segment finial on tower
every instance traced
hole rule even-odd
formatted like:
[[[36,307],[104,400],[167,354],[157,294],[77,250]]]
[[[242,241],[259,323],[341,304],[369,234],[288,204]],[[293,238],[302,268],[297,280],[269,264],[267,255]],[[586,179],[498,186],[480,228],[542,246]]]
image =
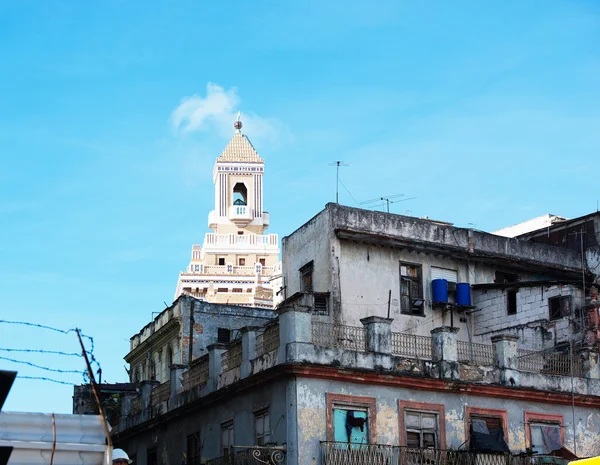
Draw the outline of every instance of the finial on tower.
[[[240,133],[242,131],[240,131],[242,127],[241,116],[241,112],[238,111],[237,119],[234,124],[234,127],[236,131],[236,133]]]

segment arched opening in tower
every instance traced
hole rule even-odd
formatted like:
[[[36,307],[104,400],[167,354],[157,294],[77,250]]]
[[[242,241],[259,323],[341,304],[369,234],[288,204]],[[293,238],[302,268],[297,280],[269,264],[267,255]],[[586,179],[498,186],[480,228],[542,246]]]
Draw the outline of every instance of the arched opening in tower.
[[[236,183],[233,189],[233,205],[238,206],[247,206],[247,190],[246,186],[242,183]]]

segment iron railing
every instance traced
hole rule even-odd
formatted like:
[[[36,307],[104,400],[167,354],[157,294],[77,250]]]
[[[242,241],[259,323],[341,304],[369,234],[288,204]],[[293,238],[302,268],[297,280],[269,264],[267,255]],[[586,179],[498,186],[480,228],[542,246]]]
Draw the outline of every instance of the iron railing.
[[[540,465],[544,464],[565,465],[568,461],[555,457],[535,455],[519,455],[482,453],[466,450],[446,450],[430,448],[412,448],[401,446],[396,446],[372,444],[363,444],[340,442],[321,442],[322,465]]]
[[[457,345],[459,362],[482,366],[494,366],[494,349],[492,345],[466,342],[462,341],[458,341]]]
[[[571,357],[569,352],[557,352],[553,349],[538,351],[519,349],[517,357],[518,365],[518,370],[526,372],[566,376],[571,376]],[[577,377],[584,377],[583,358],[578,354],[573,354],[573,375]]]
[[[199,385],[204,384],[208,381],[209,373],[209,362],[208,355],[204,355],[204,356],[193,361],[189,370],[183,374],[183,382],[184,390],[188,390],[194,387]]]
[[[230,344],[229,349],[221,354],[221,362],[223,371],[227,371],[241,366],[242,358],[242,340],[237,340]]]
[[[205,465],[285,465],[286,453],[286,446],[275,446],[267,447],[255,446],[249,447],[231,446],[229,455],[207,460]]]
[[[312,341],[314,345],[327,347],[338,348],[360,351],[365,351],[365,342],[364,327],[357,327],[317,322],[312,322]]]
[[[411,358],[415,358],[428,360],[432,360],[432,338],[429,336],[425,336],[403,333],[392,333],[392,354]]]
[[[263,333],[257,336],[256,345],[256,353],[258,357],[266,353],[268,353],[278,348],[279,346],[279,323],[266,327]]]
[[[167,401],[169,399],[171,390],[171,385],[170,381],[169,381],[156,386],[152,390],[152,404],[156,404]]]

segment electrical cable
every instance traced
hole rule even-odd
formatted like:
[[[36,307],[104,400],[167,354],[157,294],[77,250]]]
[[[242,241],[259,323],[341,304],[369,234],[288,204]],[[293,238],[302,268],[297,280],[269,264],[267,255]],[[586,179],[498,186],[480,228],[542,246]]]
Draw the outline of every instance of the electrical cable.
[[[35,353],[55,355],[69,356],[78,357],[82,358],[82,354],[78,353],[71,353],[59,351],[39,349],[18,349],[4,348],[0,348],[0,351],[10,352],[31,353]]]
[[[0,360],[5,360],[14,363],[18,363],[30,366],[36,368],[48,371],[60,373],[74,373],[81,374],[83,371],[75,370],[64,370],[53,368],[43,366],[39,365],[26,361],[18,360],[0,356]]]
[[[338,179],[340,183],[348,193],[358,207],[360,208],[360,206],[356,199],[353,197],[349,190],[344,184],[341,180],[342,179]]]

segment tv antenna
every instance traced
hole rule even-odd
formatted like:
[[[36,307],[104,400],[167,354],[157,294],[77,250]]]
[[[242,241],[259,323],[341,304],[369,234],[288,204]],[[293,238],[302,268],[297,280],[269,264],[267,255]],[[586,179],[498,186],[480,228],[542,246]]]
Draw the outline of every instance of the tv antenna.
[[[350,166],[341,161],[338,160],[333,162],[328,165],[331,166],[336,166],[336,203],[339,204],[339,170],[340,166],[343,167]]]
[[[361,201],[360,205],[365,205],[367,209],[376,208],[378,207],[372,205],[381,201],[383,209],[385,202],[386,206],[387,213],[391,212],[390,211],[390,204],[411,200],[418,197],[400,198],[405,196],[402,194],[396,194],[394,195],[384,196],[362,202]]]

